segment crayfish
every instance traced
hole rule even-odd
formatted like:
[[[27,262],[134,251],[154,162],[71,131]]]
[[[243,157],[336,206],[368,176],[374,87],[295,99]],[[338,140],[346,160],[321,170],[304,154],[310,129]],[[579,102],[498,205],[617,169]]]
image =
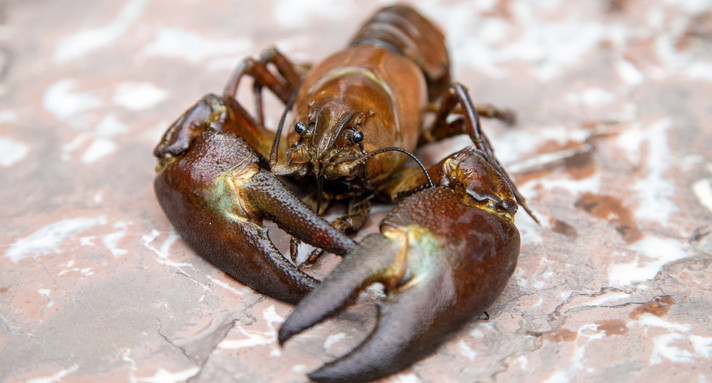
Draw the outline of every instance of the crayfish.
[[[463,326],[484,312],[503,290],[516,265],[521,241],[513,220],[519,205],[531,214],[514,183],[495,156],[491,144],[481,128],[479,115],[513,122],[513,112],[488,105],[474,105],[465,86],[450,81],[449,57],[441,30],[410,7],[397,5],[380,10],[360,28],[347,47],[313,66],[296,65],[275,48],[267,49],[259,59],[248,58],[238,64],[221,95],[207,94],[170,126],[154,152],[159,161],[155,189],[159,202],[176,230],[197,253],[236,279],[261,293],[298,306],[279,329],[279,343],[346,308],[369,285],[380,282],[386,291],[375,330],[360,346],[308,375],[315,381],[365,381],[393,374],[428,355]],[[325,251],[344,256],[342,263],[321,283],[294,264],[295,248],[301,240],[316,247],[309,262]],[[412,152],[420,146],[458,134],[468,134],[473,143],[427,170]],[[380,233],[371,234],[356,243],[347,235],[365,225],[373,198],[398,203],[380,224]],[[286,106],[276,131],[265,128],[262,91],[266,87]],[[290,260],[274,246],[262,221],[268,218],[294,238]],[[252,116],[236,99],[240,83],[244,77],[252,77],[256,116]],[[346,213],[331,224],[320,216],[333,201],[346,201]],[[285,177],[312,190],[304,200],[296,197],[278,176]],[[282,132],[288,113],[293,115],[292,129],[283,141]],[[418,167],[404,166],[409,157],[416,160]]]

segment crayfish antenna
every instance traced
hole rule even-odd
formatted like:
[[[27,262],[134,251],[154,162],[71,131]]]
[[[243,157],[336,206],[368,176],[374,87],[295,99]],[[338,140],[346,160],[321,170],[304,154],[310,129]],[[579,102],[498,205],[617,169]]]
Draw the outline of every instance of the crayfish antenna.
[[[270,152],[269,162],[272,167],[278,163],[279,159],[279,154],[280,142],[284,125],[288,114],[292,108],[299,90],[301,86],[301,82],[300,82],[290,97],[285,106],[285,108],[280,118],[273,142]]]
[[[541,223],[534,213],[533,212],[528,206],[525,199],[522,196],[521,200],[516,201],[534,221],[536,224],[541,225]]]
[[[377,149],[368,153],[362,157],[356,162],[364,163],[375,156],[387,152],[392,151],[396,151],[405,154],[415,161],[420,168],[423,172],[425,176],[427,181],[428,187],[432,188],[436,186],[435,185],[432,180],[428,171],[421,161],[417,157],[416,155],[402,148],[398,147],[386,147]]]

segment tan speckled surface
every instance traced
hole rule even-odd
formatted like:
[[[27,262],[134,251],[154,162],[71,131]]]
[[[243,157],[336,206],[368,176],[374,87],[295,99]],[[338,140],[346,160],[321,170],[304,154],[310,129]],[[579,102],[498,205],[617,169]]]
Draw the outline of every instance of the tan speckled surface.
[[[346,351],[367,334],[373,309],[366,303],[290,341],[283,350],[276,344],[275,331],[292,308],[252,292],[196,256],[174,233],[152,194],[153,147],[168,124],[203,94],[220,90],[236,62],[273,44],[298,61],[314,61],[339,48],[381,2],[267,0],[262,2],[181,0],[61,1],[9,0],[0,5],[0,380],[10,382],[304,382],[306,372]],[[511,129],[487,120],[486,127],[502,162],[513,172],[543,225],[537,226],[521,212],[516,218],[523,240],[519,266],[507,288],[489,312],[489,322],[473,322],[436,354],[386,381],[402,383],[429,382],[712,381],[712,275],[712,4],[706,0],[524,1],[513,0],[464,2],[427,0],[413,3],[445,29],[454,63],[454,78],[471,88],[474,99],[511,107],[519,112],[519,124]],[[430,162],[467,140],[455,139],[420,152]]]

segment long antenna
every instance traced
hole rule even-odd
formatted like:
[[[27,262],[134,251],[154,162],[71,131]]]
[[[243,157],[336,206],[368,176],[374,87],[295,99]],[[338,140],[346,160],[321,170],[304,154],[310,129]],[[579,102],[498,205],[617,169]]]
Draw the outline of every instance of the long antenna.
[[[295,89],[289,99],[285,106],[285,109],[281,116],[277,129],[275,133],[275,137],[273,143],[270,154],[270,165],[275,165],[278,161],[279,144],[281,137],[284,124],[286,120],[287,115],[291,109],[295,101],[296,97],[301,85],[301,80]]]
[[[416,162],[423,171],[427,179],[430,188],[435,187],[431,179],[427,170],[420,160],[412,153],[402,148],[398,147],[385,147],[370,152],[365,155],[356,161],[356,163],[364,163],[368,160],[377,155],[382,153],[391,151],[395,151],[403,153],[407,155]]]

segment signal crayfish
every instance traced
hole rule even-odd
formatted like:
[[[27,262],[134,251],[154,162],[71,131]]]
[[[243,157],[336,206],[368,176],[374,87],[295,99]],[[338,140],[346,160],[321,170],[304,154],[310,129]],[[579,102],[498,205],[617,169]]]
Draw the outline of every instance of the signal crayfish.
[[[159,163],[154,186],[159,203],[176,230],[197,253],[243,284],[269,296],[297,306],[278,331],[278,340],[281,345],[294,335],[342,311],[369,285],[381,282],[386,292],[375,329],[360,346],[308,375],[314,381],[367,381],[395,373],[430,354],[454,333],[485,311],[501,293],[515,268],[521,240],[513,221],[519,205],[531,215],[523,197],[496,157],[480,125],[479,115],[513,122],[513,113],[488,105],[474,105],[465,86],[450,82],[449,58],[441,30],[410,7],[397,5],[380,10],[360,28],[347,47],[312,67],[296,65],[273,47],[257,59],[245,59],[234,71],[221,96],[207,94],[170,126],[154,151]],[[452,154],[427,170],[411,152],[420,146],[459,134],[468,134],[474,144]],[[312,262],[324,251],[343,256],[343,260],[322,283],[302,270],[295,260],[299,240],[317,248],[307,262]],[[369,234],[357,243],[345,234],[359,230],[367,220],[372,198],[398,203],[380,224],[380,233]],[[263,88],[267,87],[286,107],[275,133],[264,126]],[[275,247],[262,220],[269,219],[293,237],[290,260]],[[242,78],[252,77],[256,114],[253,118],[235,98]],[[346,201],[346,214],[331,224],[320,216],[333,201]],[[313,191],[304,201],[296,197],[277,176],[287,177]],[[282,130],[289,112],[294,116],[293,130],[282,140]],[[418,167],[403,166],[409,158],[416,160]],[[426,125],[424,116],[430,112],[432,122]]]

